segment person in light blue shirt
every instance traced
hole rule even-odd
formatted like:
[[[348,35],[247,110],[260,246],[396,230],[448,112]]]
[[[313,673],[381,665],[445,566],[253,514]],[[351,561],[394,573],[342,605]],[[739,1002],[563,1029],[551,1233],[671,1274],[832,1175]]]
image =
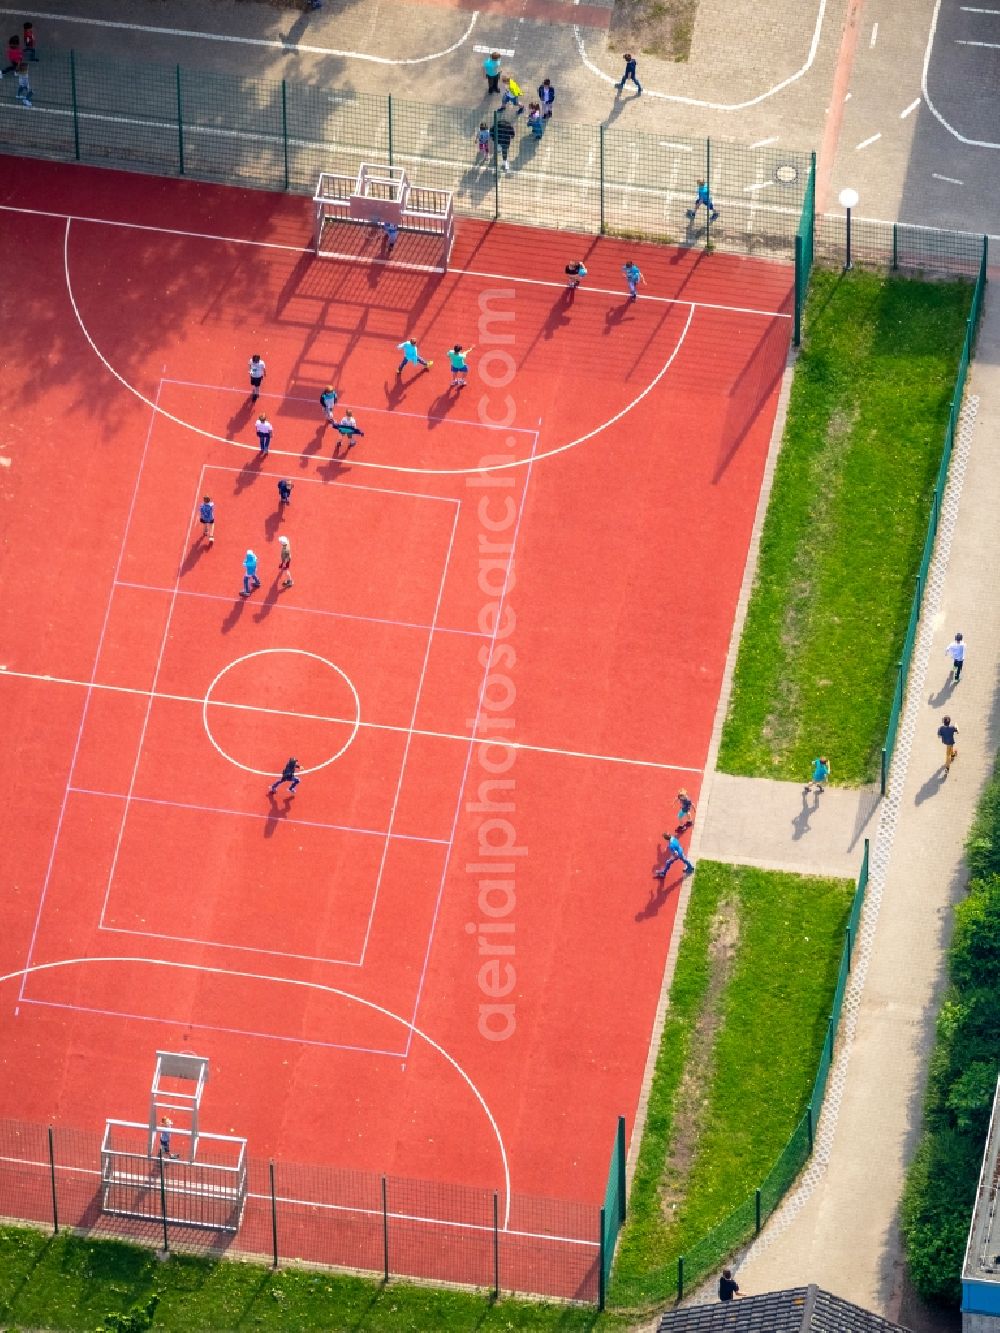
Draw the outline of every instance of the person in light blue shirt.
[[[645,281],[640,269],[632,260],[628,260],[623,267],[623,272],[626,278],[629,292],[629,300],[633,301],[637,299],[637,287],[639,283]]]
[[[474,346],[463,349],[460,344],[456,344],[447,352],[452,372],[451,387],[465,387],[467,383],[468,368],[467,359]]]
[[[501,65],[499,52],[493,51],[484,59],[482,67],[488,83],[487,96],[499,93],[499,85]]]
[[[699,179],[697,185],[697,195],[694,208],[687,210],[686,216],[691,220],[695,218],[698,208],[703,205],[709,214],[711,222],[718,220],[719,214],[713,203],[708,185],[703,179]]]
[[[203,531],[202,535],[209,545],[214,544],[215,513],[215,506],[210,496],[205,495],[199,507],[199,520],[202,524]]]
[[[816,757],[812,762],[812,772],[811,779],[804,787],[804,793],[809,793],[814,787],[817,794],[821,793],[825,790],[823,785],[828,779],[831,771],[829,762],[826,757]]]
[[[664,833],[664,837],[668,839],[668,856],[662,868],[654,872],[654,876],[659,879],[664,879],[672,865],[679,860],[684,864],[684,875],[694,874],[695,867],[685,854],[681,844],[676,835]]]
[[[319,400],[321,408],[328,423],[334,424],[333,409],[338,400],[338,392],[332,385],[328,385],[320,395]]]
[[[396,346],[403,354],[403,358],[398,367],[397,374],[401,374],[407,365],[419,365],[427,369],[433,366],[433,361],[426,361],[421,357],[415,340],[407,339]]]
[[[258,557],[252,549],[248,549],[243,562],[244,573],[243,578],[243,587],[240,593],[240,597],[248,597],[250,593],[261,586],[257,573]]]

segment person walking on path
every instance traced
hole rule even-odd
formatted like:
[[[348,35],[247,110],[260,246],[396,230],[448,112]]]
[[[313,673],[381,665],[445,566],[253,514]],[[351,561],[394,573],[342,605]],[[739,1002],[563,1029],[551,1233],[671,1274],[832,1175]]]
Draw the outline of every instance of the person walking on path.
[[[356,419],[350,409],[345,408],[341,420],[336,425],[336,429],[340,437],[347,440],[347,452],[356,446],[357,439],[365,437],[365,432],[359,428]],[[337,448],[339,451],[339,439]]]
[[[209,546],[214,545],[215,507],[210,496],[205,495],[199,508],[199,520],[202,524],[202,536]]]
[[[250,394],[251,401],[256,402],[259,397],[261,384],[266,372],[266,365],[259,354],[253,354],[249,362]]]
[[[938,729],[937,735],[945,746],[945,761],[944,766],[946,775],[950,770],[951,766],[958,754],[956,743],[958,728],[953,724],[950,716],[944,715],[942,724]]]
[[[637,298],[637,288],[639,283],[644,283],[645,280],[638,266],[630,259],[626,261],[623,267],[623,272],[627,282],[629,294],[628,300],[635,301]]]
[[[693,827],[696,810],[694,803],[686,789],[682,788],[677,792],[678,811],[675,833],[679,835]]]
[[[731,1301],[740,1296],[740,1287],[733,1277],[731,1269],[725,1268],[719,1280],[718,1296],[720,1301],[725,1302]]]
[[[964,663],[966,649],[962,632],[957,632],[952,642],[945,650],[945,655],[951,658],[953,665],[952,681],[956,684],[960,681]]]
[[[502,160],[504,172],[509,172],[510,166],[508,158],[511,145],[515,135],[515,129],[513,121],[508,116],[497,116],[493,132],[496,140],[497,148]]]
[[[243,587],[240,593],[241,597],[245,598],[250,596],[251,592],[261,587],[260,579],[257,574],[258,558],[252,549],[248,549],[243,562]]]
[[[711,222],[718,220],[719,214],[713,203],[708,185],[702,178],[697,181],[697,193],[694,208],[687,210],[686,215],[689,220],[694,220],[699,207],[703,205],[708,213]]]
[[[337,402],[339,396],[338,392],[332,385],[328,385],[319,396],[319,402],[327,422],[332,425],[334,424],[333,409]]]
[[[278,480],[277,485],[279,500],[279,511],[290,504],[292,491],[294,483],[284,478]]]
[[[259,452],[262,457],[268,454],[273,434],[273,427],[267,418],[265,414],[261,413],[255,425],[255,429],[257,434],[259,445]]]
[[[272,796],[280,785],[289,783],[289,794],[293,795],[301,780],[297,775],[301,766],[295,757],[290,757],[284,766],[280,775],[268,790],[268,795]]]
[[[503,85],[501,100],[501,111],[511,105],[515,107],[517,116],[523,114],[524,108],[520,100],[522,96],[522,89],[512,75],[504,75],[501,81]]]
[[[824,790],[823,784],[828,780],[831,771],[829,762],[826,757],[817,757],[812,762],[812,773],[811,778],[804,787],[803,791],[807,795],[814,787],[816,794],[821,794]]]
[[[466,387],[468,371],[467,359],[474,347],[474,345],[464,349],[457,343],[447,352],[452,372],[451,387]]]
[[[279,538],[279,557],[278,576],[280,580],[280,588],[285,589],[293,587],[293,580],[290,572],[291,558],[290,539],[282,534]]]
[[[403,358],[397,369],[397,375],[401,374],[407,365],[421,366],[428,371],[433,365],[433,361],[426,361],[420,356],[416,340],[409,338],[397,345],[397,349],[403,353]]]
[[[622,78],[616,85],[617,95],[621,95],[626,82],[631,82],[636,87],[638,96],[642,96],[642,87],[637,77],[637,59],[630,53],[624,53],[625,69]]]
[[[556,93],[549,78],[545,78],[538,88],[538,97],[545,121],[552,118]]]
[[[484,58],[482,66],[487,82],[487,97],[499,93],[501,62],[500,54],[493,50]]]
[[[679,860],[684,864],[684,875],[694,874],[695,867],[685,854],[681,844],[676,835],[665,832],[663,836],[668,839],[668,857],[662,868],[654,873],[654,877],[664,880],[672,865]]]
[[[588,271],[582,261],[577,260],[570,263],[565,266],[565,272],[569,279],[567,286],[570,290],[574,290],[580,286],[582,279],[587,276]]]

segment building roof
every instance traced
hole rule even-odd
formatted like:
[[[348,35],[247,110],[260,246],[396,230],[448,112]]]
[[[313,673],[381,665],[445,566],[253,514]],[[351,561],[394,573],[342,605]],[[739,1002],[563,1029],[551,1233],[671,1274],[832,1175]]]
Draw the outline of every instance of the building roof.
[[[811,1285],[811,1286],[745,1297],[731,1301],[686,1308],[663,1314],[658,1325],[658,1333],[908,1333],[902,1327]]]

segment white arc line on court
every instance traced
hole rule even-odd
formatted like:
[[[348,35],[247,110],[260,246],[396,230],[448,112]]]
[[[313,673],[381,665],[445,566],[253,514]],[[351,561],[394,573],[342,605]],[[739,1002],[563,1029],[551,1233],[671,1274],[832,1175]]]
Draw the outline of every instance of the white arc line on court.
[[[937,108],[930,96],[928,88],[928,77],[930,60],[935,39],[942,0],[936,0],[925,50],[922,71],[922,93],[928,108],[941,125],[960,142],[966,145],[1000,150],[1000,143],[972,139],[965,136],[955,129]]]
[[[544,754],[660,770],[700,774],[702,769],[692,766],[620,756],[586,752],[490,737],[456,733],[446,733],[392,724],[359,720],[359,728],[420,736],[430,739],[461,742],[490,747],[499,747],[519,752]],[[0,678],[19,679],[141,697],[202,706],[203,698],[93,681],[83,681],[44,674],[12,670],[0,665]],[[353,725],[354,719],[270,708],[266,706],[219,700],[212,700],[213,707],[245,711],[348,726]]]
[[[756,106],[780,92],[801,78],[813,65],[818,49],[826,8],[826,0],[820,0],[809,50],[805,61],[797,71],[755,97],[738,103],[721,103],[682,95],[663,93],[643,85],[643,95],[685,105],[726,112],[743,110]],[[588,56],[580,26],[574,25],[574,34],[581,61],[592,73],[609,85],[615,85],[617,80],[594,64]]]
[[[685,341],[693,320],[696,306],[691,304],[680,336],[665,363],[648,384],[627,404],[604,422],[575,439],[546,451],[521,458],[484,466],[457,468],[424,468],[354,459],[351,466],[406,474],[443,476],[476,475],[520,467],[541,459],[556,456],[587,442],[619,422],[651,393],[671,367]],[[127,390],[154,412],[177,425],[203,437],[255,454],[259,452],[258,446],[221,436],[190,423],[161,408],[123,377],[111,364],[98,347],[85,324],[75,299],[70,273],[68,248],[72,219],[67,216],[64,238],[64,277],[69,300],[79,327],[93,352],[112,376]],[[271,456],[301,458],[301,453],[272,449]]]
[[[143,33],[274,49],[289,53],[304,53],[351,59],[388,66],[401,66],[422,64],[447,56],[463,46],[471,35],[479,16],[475,10],[463,35],[448,48],[419,57],[393,58],[352,51],[273,39],[250,38],[233,35],[92,18],[63,13],[55,13],[32,10],[32,18]],[[20,15],[21,10],[0,8],[0,14]]]
[[[46,971],[91,964],[135,964],[175,969],[236,979],[267,982],[328,993],[361,1005],[399,1024],[434,1050],[457,1072],[473,1094],[484,1112],[496,1138],[503,1169],[505,1197],[503,1230],[508,1230],[510,1211],[510,1174],[505,1145],[496,1120],[481,1092],[466,1071],[447,1050],[411,1021],[381,1005],[340,988],[312,981],[227,969],[215,966],[140,957],[123,957],[109,956],[57,960],[29,966],[0,976],[0,983]]]

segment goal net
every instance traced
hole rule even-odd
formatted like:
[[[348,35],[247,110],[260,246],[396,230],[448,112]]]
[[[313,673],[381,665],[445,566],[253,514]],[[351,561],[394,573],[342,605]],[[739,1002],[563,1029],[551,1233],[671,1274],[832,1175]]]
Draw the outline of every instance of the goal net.
[[[362,164],[356,177],[325,172],[320,175],[314,196],[315,222],[315,249],[318,256],[348,260],[390,260],[407,266],[446,272],[454,240],[454,213],[452,192],[411,185],[404,168]]]

